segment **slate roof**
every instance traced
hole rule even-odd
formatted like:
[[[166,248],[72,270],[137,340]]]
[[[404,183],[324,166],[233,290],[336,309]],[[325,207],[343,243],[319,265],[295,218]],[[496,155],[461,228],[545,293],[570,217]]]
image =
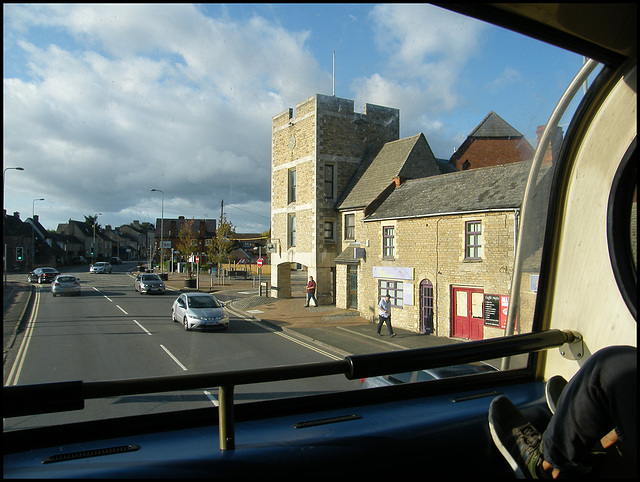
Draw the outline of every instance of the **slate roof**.
[[[364,208],[377,198],[393,182],[394,178],[411,179],[441,174],[446,167],[442,167],[437,161],[423,133],[411,137],[386,143],[372,159],[363,161],[353,178],[343,197],[336,205],[336,209],[340,210]]]
[[[19,218],[19,214],[9,215],[8,216],[5,210],[3,214],[3,236],[31,236],[31,227],[27,225]]]
[[[495,112],[491,111],[469,135],[468,137],[479,138],[494,138],[498,137],[517,138],[522,138],[525,136],[505,121],[497,114]]]
[[[532,162],[521,162],[497,166],[463,171],[420,179],[409,180],[393,191],[372,214],[365,218],[365,221],[377,221],[385,219],[397,219],[457,213],[517,208],[521,206],[529,170]],[[549,167],[541,169],[540,176],[544,175]]]

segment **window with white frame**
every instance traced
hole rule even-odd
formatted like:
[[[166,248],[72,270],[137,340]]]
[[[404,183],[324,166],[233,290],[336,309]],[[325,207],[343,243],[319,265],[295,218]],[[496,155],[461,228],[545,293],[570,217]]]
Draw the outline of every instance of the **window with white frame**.
[[[384,296],[389,295],[390,297],[390,303],[392,307],[402,308],[403,304],[403,284],[401,281],[383,280],[378,280],[378,300],[382,299]]]
[[[296,245],[296,215],[294,214],[290,214],[289,217],[288,221],[289,235],[288,237],[289,241],[289,247],[295,247]]]
[[[394,235],[394,226],[384,226],[383,229],[383,257],[388,258],[392,258],[394,255],[394,242],[395,244]]]
[[[482,258],[482,240],[481,221],[469,221],[465,223],[465,259],[478,260]]]
[[[297,194],[297,183],[296,170],[291,168],[288,172],[288,202],[291,203],[296,202]]]

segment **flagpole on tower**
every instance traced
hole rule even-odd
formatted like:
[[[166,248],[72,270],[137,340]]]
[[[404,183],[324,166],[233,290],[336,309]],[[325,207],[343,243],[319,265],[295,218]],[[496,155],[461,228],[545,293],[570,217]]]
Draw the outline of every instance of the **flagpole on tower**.
[[[335,50],[333,50],[333,57],[332,61],[333,67],[333,96],[335,96]]]

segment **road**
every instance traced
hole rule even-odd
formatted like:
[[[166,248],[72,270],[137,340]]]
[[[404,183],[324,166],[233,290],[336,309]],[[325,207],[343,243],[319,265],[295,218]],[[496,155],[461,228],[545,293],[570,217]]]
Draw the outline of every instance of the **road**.
[[[15,347],[18,351],[5,385],[43,383],[69,380],[96,381],[202,373],[328,361],[339,357],[253,320],[232,315],[228,331],[185,331],[180,324],[171,322],[170,310],[177,293],[168,292],[164,295],[141,295],[133,290],[133,280],[123,266],[115,266],[113,274],[79,274],[83,294],[78,297],[52,297],[49,285],[37,286],[33,313]],[[39,425],[209,406],[217,404],[217,388],[175,393],[164,393],[100,400],[89,400],[83,412],[71,412],[5,420],[5,430]],[[235,387],[236,402],[311,394],[356,388],[356,383],[340,376]],[[228,301],[239,294],[220,294],[221,301]]]

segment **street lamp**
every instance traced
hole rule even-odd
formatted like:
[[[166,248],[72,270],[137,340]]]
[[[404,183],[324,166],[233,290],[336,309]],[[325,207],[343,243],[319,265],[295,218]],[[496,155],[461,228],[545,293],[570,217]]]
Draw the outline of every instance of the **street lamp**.
[[[100,213],[96,213],[94,217],[93,228],[93,239],[92,260],[92,264],[95,264],[95,255],[97,251],[96,242],[96,233],[95,228],[97,221],[97,216],[102,215],[101,211]]]
[[[7,170],[17,170],[22,171],[25,169],[21,167],[8,167],[3,169],[3,207],[5,206],[4,199],[5,183],[4,185],[5,178],[5,174]]]
[[[35,202],[38,201],[43,201],[46,199],[42,198],[37,198],[39,199],[34,199],[32,203],[32,231],[31,235],[32,239],[31,262],[32,268],[34,267],[35,263],[35,242],[34,238],[35,224]]]
[[[25,169],[21,167],[8,167],[3,169],[3,210],[5,206],[4,198],[5,188],[5,175],[7,170],[15,170],[22,171]],[[4,247],[4,284],[6,287],[7,281],[7,245],[5,242]]]
[[[163,191],[158,189],[153,188],[149,190],[152,192],[160,192],[162,196],[161,203],[161,241],[160,245],[161,261],[161,273],[163,273],[164,264],[163,261],[163,222],[164,216],[163,211],[164,197],[164,193]]]

